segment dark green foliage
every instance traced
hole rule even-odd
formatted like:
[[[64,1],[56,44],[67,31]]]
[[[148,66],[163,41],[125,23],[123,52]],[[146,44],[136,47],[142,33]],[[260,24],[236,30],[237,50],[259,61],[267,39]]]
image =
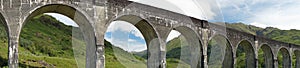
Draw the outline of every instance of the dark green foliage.
[[[246,52],[244,48],[240,46],[239,46],[237,50],[236,56],[237,56],[236,60],[237,58],[236,63],[238,64],[235,64],[235,67],[238,68],[246,68]]]

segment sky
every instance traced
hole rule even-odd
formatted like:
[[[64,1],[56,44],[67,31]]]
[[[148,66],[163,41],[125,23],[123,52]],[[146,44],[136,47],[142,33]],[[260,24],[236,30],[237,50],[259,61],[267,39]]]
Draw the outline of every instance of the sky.
[[[240,22],[245,24],[252,25],[264,28],[269,27],[274,27],[285,30],[296,29],[300,30],[300,0],[275,0],[277,1],[271,0],[129,0],[136,2],[168,10],[182,14],[200,19],[207,20],[211,22],[219,22],[238,23]],[[141,51],[146,49],[146,44],[142,35],[137,28],[136,28],[131,24],[127,23],[124,21],[114,21],[109,27],[106,33],[105,38],[113,44],[124,49],[128,51]],[[49,15],[53,16],[60,21],[68,25],[77,26],[72,20],[62,15],[54,13],[46,13]],[[180,35],[180,33],[176,31],[171,31],[166,41],[168,41]]]

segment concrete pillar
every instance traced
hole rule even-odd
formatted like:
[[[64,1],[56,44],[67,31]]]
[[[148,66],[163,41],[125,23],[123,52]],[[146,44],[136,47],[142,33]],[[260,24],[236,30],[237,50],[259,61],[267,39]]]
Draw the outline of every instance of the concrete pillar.
[[[8,50],[9,50],[8,54],[9,52],[8,57],[8,64],[9,68],[18,68],[18,47],[19,41],[18,43],[19,37],[18,38],[19,33],[17,32],[12,32],[14,33],[10,33],[9,38],[9,43]]]
[[[278,68],[278,62],[277,58],[278,57],[274,58],[274,68]]]
[[[21,28],[20,30],[21,25],[20,23],[21,19],[19,19],[19,15],[20,11],[17,9],[10,8],[12,9],[8,10],[5,11],[7,11],[6,15],[10,15],[8,17],[8,19],[6,19],[7,23],[9,23],[8,27],[9,31],[9,39],[8,37],[9,41],[8,48],[9,51],[8,54],[9,52],[8,57],[8,64],[9,68],[18,68],[18,52],[19,38],[20,32]]]
[[[166,40],[171,29],[170,27],[166,26],[156,25],[155,28],[158,34],[158,38],[160,39],[159,44],[160,42],[160,59],[159,57],[160,61],[160,66],[158,67],[162,68],[166,68],[166,62],[167,64],[166,57],[166,52],[167,54],[166,49],[166,44],[167,44]]]
[[[9,30],[10,28],[9,37],[9,42],[8,49],[9,50],[8,54],[9,52],[8,57],[8,64],[9,68],[18,68],[18,49],[19,41],[20,29],[20,25],[15,19],[15,22],[11,21],[7,23],[9,23],[12,25],[8,25]]]
[[[202,44],[203,52],[203,59],[204,57],[203,62],[204,65],[200,67],[208,68],[208,59],[210,58],[207,58],[207,49],[209,38],[208,37],[209,33],[207,32],[210,30],[206,29],[202,29],[202,34],[203,46]]]
[[[255,38],[254,45],[255,50],[254,48],[254,50],[255,54],[254,52],[255,57],[255,61],[256,65],[255,68],[258,68],[259,63],[258,65],[258,58],[259,60],[258,56],[259,48],[259,44],[257,40]]]
[[[105,26],[107,22],[107,18],[106,14],[107,16],[106,12],[107,8],[106,6],[94,6],[95,12],[96,15],[94,16],[95,20],[94,27],[95,27],[96,39],[96,68],[105,68],[105,55],[104,50],[105,52],[104,45],[104,38],[105,32],[107,28]]]
[[[164,39],[160,41],[160,66],[158,67],[162,68],[166,68],[166,61],[167,63],[166,58],[166,42],[164,40],[166,39]]]

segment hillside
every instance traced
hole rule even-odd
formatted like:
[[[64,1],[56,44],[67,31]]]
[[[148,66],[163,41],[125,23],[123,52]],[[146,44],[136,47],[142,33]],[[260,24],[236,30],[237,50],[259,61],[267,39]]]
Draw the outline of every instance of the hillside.
[[[72,27],[70,26],[65,25],[54,18],[50,16],[46,15],[39,15],[28,21],[23,28],[21,32],[20,39],[20,44],[18,48],[19,50],[19,66],[23,68],[26,67],[32,68],[33,67],[63,67],[72,68],[77,67],[75,59],[73,53],[72,45]],[[0,28],[0,51],[0,62],[1,67],[6,67],[7,65],[7,37],[4,31],[4,28]],[[84,45],[82,42],[78,44],[80,44]],[[81,40],[79,39],[73,39],[74,40]],[[75,27],[75,29],[79,29],[77,28]]]
[[[188,48],[186,41],[184,37],[184,36],[181,35],[173,39],[168,42],[167,43],[166,48],[167,52],[166,54],[167,60],[166,58],[167,64],[167,68],[178,68],[176,67],[183,68],[189,68],[188,62],[191,60],[187,57],[188,56],[191,54],[187,52],[184,52],[184,54],[181,54],[181,50],[185,51],[189,51]],[[133,53],[136,55],[144,58],[145,60],[147,56],[146,57],[147,52],[146,49],[145,51]],[[179,57],[181,56],[185,56],[186,57]]]
[[[241,23],[226,23],[226,25],[227,27],[235,29],[241,31],[249,33],[255,35],[268,38],[279,41],[295,44],[300,45],[300,30],[293,29],[289,30],[281,30],[277,28],[272,27],[262,28],[250,25],[248,25]]]
[[[130,67],[143,68],[147,68],[147,67],[146,63],[147,65],[146,59],[141,57],[128,52],[120,48],[113,45],[109,42],[105,40],[105,67],[108,68],[126,68]],[[127,66],[124,66],[125,65]]]

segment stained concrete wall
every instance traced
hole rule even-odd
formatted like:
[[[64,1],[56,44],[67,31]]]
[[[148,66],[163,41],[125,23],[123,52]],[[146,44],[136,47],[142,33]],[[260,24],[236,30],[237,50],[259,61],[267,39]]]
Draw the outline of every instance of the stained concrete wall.
[[[25,25],[27,20],[31,18],[36,15],[48,12],[60,13],[69,17],[73,19],[79,25],[82,30],[86,30],[85,35],[85,40],[88,46],[87,57],[87,68],[105,68],[104,43],[104,35],[106,31],[109,24],[113,21],[117,20],[121,20],[130,22],[136,26],[141,31],[147,42],[148,47],[150,48],[153,59],[148,59],[148,68],[165,68],[166,64],[166,39],[170,31],[179,27],[183,27],[182,32],[187,36],[192,35],[187,39],[199,40],[190,42],[190,44],[198,44],[194,46],[199,48],[201,54],[197,57],[193,57],[198,60],[192,62],[199,62],[195,65],[191,65],[192,67],[196,68],[208,68],[207,61],[207,49],[208,43],[210,39],[217,35],[223,35],[227,39],[230,44],[230,48],[232,49],[227,52],[232,52],[233,59],[236,59],[236,51],[241,41],[246,40],[251,44],[251,47],[246,49],[254,50],[254,59],[250,58],[249,57],[247,61],[255,62],[254,65],[247,65],[253,68],[257,67],[258,51],[263,44],[267,44],[271,50],[266,52],[271,54],[274,57],[265,61],[275,61],[273,62],[265,62],[270,66],[278,67],[277,55],[278,51],[282,48],[286,48],[285,56],[288,57],[292,55],[295,50],[300,50],[300,46],[276,41],[261,37],[259,37],[243,32],[228,28],[225,26],[214,24],[209,22],[184,15],[170,11],[138,3],[132,2],[125,0],[1,0],[0,6],[1,20],[5,25],[9,36],[9,59],[8,63],[10,68],[18,68],[18,54],[19,36],[23,25]],[[291,58],[286,58],[285,64],[285,67],[291,67]],[[236,64],[235,60],[228,60],[233,62],[232,65]],[[187,33],[183,31],[188,30]],[[297,56],[298,61],[299,56]]]

